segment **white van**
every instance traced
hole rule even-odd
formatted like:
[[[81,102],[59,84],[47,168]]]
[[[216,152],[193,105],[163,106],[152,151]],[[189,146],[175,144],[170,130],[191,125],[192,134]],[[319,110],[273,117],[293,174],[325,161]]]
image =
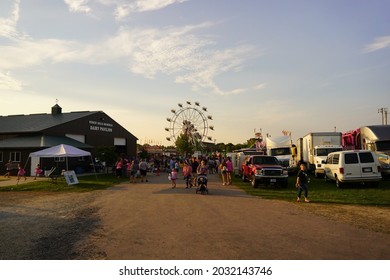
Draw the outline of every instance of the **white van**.
[[[379,160],[374,152],[366,150],[351,150],[349,151],[339,151],[328,154],[326,162],[324,166],[325,174],[325,181],[331,180],[336,182],[336,186],[339,187],[346,183],[370,183],[376,187],[381,179],[382,179]]]

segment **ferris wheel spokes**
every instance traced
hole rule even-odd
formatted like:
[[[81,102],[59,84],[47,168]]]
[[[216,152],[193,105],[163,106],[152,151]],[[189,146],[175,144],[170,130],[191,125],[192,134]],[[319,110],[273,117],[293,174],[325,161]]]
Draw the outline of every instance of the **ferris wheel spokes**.
[[[183,103],[178,103],[179,109],[171,109],[172,117],[166,119],[170,124],[169,128],[165,128],[166,131],[170,132],[170,137],[166,137],[168,141],[172,140],[175,141],[179,136],[183,134],[187,136],[192,143],[202,143],[205,139],[212,140],[212,136],[208,136],[208,129],[214,130],[214,126],[208,124],[208,121],[212,119],[211,115],[205,116],[203,112],[207,112],[207,107],[201,107],[199,102],[194,102],[195,106],[194,107],[190,101],[186,101],[186,105],[181,104]]]

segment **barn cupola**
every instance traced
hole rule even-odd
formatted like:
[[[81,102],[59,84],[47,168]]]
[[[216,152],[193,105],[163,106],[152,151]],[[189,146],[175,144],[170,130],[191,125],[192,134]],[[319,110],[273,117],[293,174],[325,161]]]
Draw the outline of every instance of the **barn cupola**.
[[[57,104],[55,104],[51,109],[51,114],[53,115],[57,115],[62,114],[62,108]]]

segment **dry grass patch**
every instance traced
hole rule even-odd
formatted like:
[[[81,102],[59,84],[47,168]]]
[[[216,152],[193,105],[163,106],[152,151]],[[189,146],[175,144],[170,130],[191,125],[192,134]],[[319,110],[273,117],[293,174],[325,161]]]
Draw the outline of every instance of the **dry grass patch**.
[[[390,208],[382,207],[348,205],[330,204],[321,204],[312,203],[308,204],[302,204],[298,206],[305,211],[308,211],[314,214],[323,216],[331,220],[338,221],[344,223],[350,224],[358,227],[367,229],[388,234],[390,234]]]

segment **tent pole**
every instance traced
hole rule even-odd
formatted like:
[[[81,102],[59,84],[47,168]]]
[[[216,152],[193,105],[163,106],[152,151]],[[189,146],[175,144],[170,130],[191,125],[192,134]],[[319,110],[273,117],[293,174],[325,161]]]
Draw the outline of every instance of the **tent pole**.
[[[29,158],[30,160],[30,154],[26,161],[24,165],[23,169],[26,170],[26,168]],[[29,175],[32,176],[32,174]],[[30,169],[31,169],[31,168],[30,167]]]
[[[90,155],[90,157],[93,168],[96,179],[97,181],[98,179],[95,166],[93,160],[92,155]]]

